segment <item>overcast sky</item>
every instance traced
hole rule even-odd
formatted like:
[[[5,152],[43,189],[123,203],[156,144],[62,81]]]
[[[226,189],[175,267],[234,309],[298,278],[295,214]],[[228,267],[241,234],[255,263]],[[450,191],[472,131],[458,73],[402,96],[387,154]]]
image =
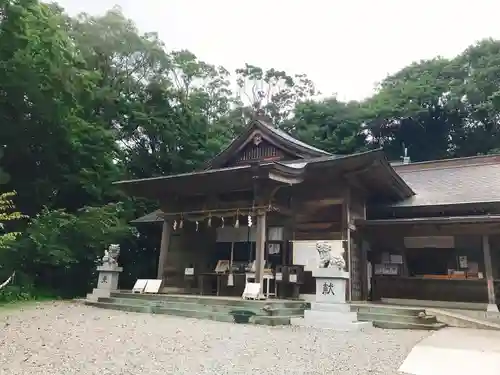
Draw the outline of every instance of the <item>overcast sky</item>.
[[[94,14],[102,13],[116,4],[121,6],[126,16],[134,20],[141,31],[157,31],[168,49],[188,49],[207,62],[224,66],[232,71],[246,62],[266,68],[271,67],[293,73],[306,73],[324,94],[337,94],[340,99],[361,99],[372,94],[374,85],[388,74],[395,72],[413,61],[438,56],[452,57],[476,41],[487,37],[500,38],[500,0],[421,0],[417,1],[399,0],[248,0],[58,0],[71,15],[83,11]]]

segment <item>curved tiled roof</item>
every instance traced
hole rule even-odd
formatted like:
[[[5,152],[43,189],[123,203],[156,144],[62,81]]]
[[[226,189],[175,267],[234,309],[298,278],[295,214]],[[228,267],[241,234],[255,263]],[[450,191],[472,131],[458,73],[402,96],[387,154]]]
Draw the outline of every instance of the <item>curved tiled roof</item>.
[[[286,149],[287,149],[297,156],[298,159],[307,158],[311,158],[323,156],[332,156],[332,154],[324,150],[314,147],[293,137],[287,133],[275,127],[271,124],[262,119],[257,118],[252,120],[248,123],[245,131],[237,137],[225,148],[217,155],[205,165],[205,169],[216,168],[223,167],[231,156],[232,156],[247,142],[254,131],[259,131],[264,135],[272,139]]]
[[[314,152],[325,155],[333,155],[326,151],[312,146],[293,137],[289,134],[284,131],[273,126],[262,120],[256,120],[263,126],[267,128],[271,132],[288,142],[292,143],[302,148],[307,149]]]
[[[440,161],[393,166],[395,170],[414,191],[416,195],[406,200],[394,204],[391,206],[400,207],[451,205],[469,203],[477,203],[500,202],[500,156],[494,155],[469,158],[453,159]]]

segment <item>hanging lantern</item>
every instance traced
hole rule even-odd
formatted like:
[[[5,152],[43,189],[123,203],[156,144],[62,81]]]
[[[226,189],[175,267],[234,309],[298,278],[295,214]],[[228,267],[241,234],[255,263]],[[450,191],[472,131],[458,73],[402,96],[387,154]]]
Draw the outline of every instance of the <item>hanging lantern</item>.
[[[183,216],[181,214],[181,217],[179,225],[179,229],[183,229],[183,222],[184,224],[183,220]]]
[[[177,220],[174,220],[173,225],[173,230],[176,231],[177,227]]]
[[[224,217],[221,217],[221,228],[224,228]]]
[[[196,230],[198,233],[199,227],[199,222],[197,221],[195,222],[196,226]]]
[[[212,217],[210,212],[209,214],[208,220],[207,222],[207,226],[210,227],[212,226]]]
[[[249,212],[248,217],[248,227],[252,227],[253,224],[251,215],[250,214]]]

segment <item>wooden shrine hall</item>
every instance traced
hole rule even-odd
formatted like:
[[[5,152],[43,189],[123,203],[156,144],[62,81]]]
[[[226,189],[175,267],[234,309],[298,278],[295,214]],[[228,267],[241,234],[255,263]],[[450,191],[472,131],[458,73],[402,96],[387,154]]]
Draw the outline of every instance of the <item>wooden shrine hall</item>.
[[[477,303],[494,310],[499,300],[500,280],[500,156],[488,156],[415,163],[390,164],[382,149],[348,155],[334,155],[301,142],[263,120],[254,118],[247,126],[246,130],[199,171],[169,176],[116,182],[127,194],[159,201],[159,210],[136,220],[133,224],[162,223],[157,279],[162,279],[165,287],[180,288],[190,293],[240,296],[249,278],[260,282],[265,297],[296,297],[308,299],[315,294],[315,284],[310,271],[317,266],[316,241],[327,241],[334,252],[343,253],[350,276],[346,294],[348,300],[407,299]]]

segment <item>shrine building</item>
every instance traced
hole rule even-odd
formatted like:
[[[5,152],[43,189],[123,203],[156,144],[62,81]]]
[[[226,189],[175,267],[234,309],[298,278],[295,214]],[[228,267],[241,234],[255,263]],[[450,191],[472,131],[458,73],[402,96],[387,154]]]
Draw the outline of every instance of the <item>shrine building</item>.
[[[158,237],[161,241],[158,264],[157,278],[162,279],[165,289],[204,294],[241,296],[249,277],[261,283],[264,296],[290,298],[283,280],[276,280],[276,270],[287,273],[287,282],[296,284],[298,297],[308,300],[314,295],[316,286],[310,272],[318,264],[317,241],[328,241],[334,253],[343,254],[350,277],[346,293],[348,301],[379,300],[394,301],[398,300],[439,301],[450,303],[477,303],[494,310],[500,301],[500,155],[494,155],[424,162],[390,164],[381,149],[348,155],[335,155],[301,142],[263,120],[254,118],[247,126],[246,130],[199,171],[175,175],[117,182],[118,186],[130,195],[159,201],[159,210],[134,221],[135,224],[158,223]]]

